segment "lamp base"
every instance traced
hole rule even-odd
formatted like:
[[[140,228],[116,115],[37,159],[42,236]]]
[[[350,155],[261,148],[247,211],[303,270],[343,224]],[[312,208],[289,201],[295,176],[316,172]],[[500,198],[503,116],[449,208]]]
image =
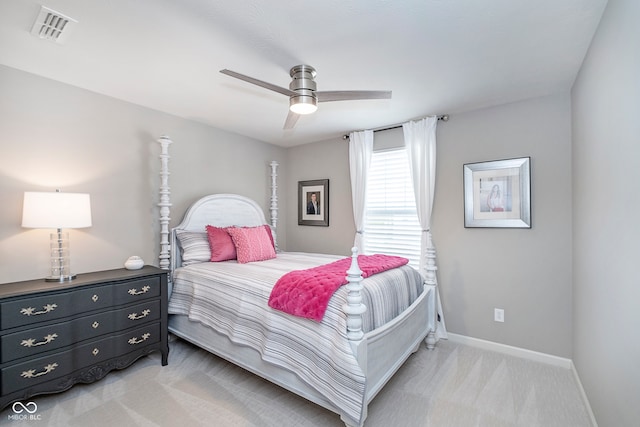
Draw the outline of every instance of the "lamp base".
[[[50,274],[44,280],[48,282],[59,282],[61,283],[73,280],[77,276],[74,274],[70,274],[69,237],[68,233],[64,232],[59,228],[56,233],[51,233],[50,238]]]
[[[71,281],[77,277],[76,273],[71,275],[59,276],[49,276],[45,278],[46,283],[47,282],[66,282]]]

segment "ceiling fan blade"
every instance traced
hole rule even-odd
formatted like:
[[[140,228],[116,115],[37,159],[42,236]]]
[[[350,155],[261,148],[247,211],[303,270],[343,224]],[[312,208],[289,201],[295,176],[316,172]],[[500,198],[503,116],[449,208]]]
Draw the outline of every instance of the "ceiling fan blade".
[[[300,115],[295,113],[291,111],[289,111],[283,127],[284,131],[285,130],[293,129],[298,120],[300,116]]]
[[[381,99],[391,99],[392,95],[392,91],[317,91],[316,95],[319,102],[337,101],[354,100]]]
[[[224,69],[219,72],[230,76],[262,87],[282,94],[288,96],[297,95],[297,93],[291,90],[257,79],[236,72],[226,69]]]

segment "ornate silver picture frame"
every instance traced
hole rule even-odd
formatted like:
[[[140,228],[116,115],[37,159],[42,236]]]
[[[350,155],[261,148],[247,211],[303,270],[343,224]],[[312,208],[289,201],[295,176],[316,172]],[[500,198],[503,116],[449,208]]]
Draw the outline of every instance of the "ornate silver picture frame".
[[[463,165],[464,188],[464,227],[501,228],[531,228],[530,179],[530,157],[472,163]]]

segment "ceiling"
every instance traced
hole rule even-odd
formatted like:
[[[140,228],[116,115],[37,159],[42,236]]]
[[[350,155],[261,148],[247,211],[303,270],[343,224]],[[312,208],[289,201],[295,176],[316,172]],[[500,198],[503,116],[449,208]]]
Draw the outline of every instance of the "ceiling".
[[[604,9],[607,0],[307,0],[1,0],[0,5],[0,63],[58,81],[284,147],[329,139],[356,130],[383,127],[434,114],[456,113],[570,90]],[[219,73],[225,68],[288,88],[290,67],[305,63],[317,69],[317,90],[392,90],[393,99],[321,103],[317,112],[300,118],[294,130],[282,130],[288,110],[288,97]],[[42,4],[78,21],[62,45],[35,37],[29,33]]]

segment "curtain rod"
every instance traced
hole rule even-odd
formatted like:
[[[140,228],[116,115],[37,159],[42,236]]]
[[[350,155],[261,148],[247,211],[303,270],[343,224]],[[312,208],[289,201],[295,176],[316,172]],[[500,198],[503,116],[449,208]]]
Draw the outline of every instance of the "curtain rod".
[[[402,124],[396,124],[374,129],[371,131],[376,132],[385,131],[400,128],[402,127]],[[441,115],[437,116],[437,120],[440,121],[446,122],[450,119],[448,114],[443,114],[445,115]],[[348,133],[342,136],[343,140],[347,140],[350,138]]]

